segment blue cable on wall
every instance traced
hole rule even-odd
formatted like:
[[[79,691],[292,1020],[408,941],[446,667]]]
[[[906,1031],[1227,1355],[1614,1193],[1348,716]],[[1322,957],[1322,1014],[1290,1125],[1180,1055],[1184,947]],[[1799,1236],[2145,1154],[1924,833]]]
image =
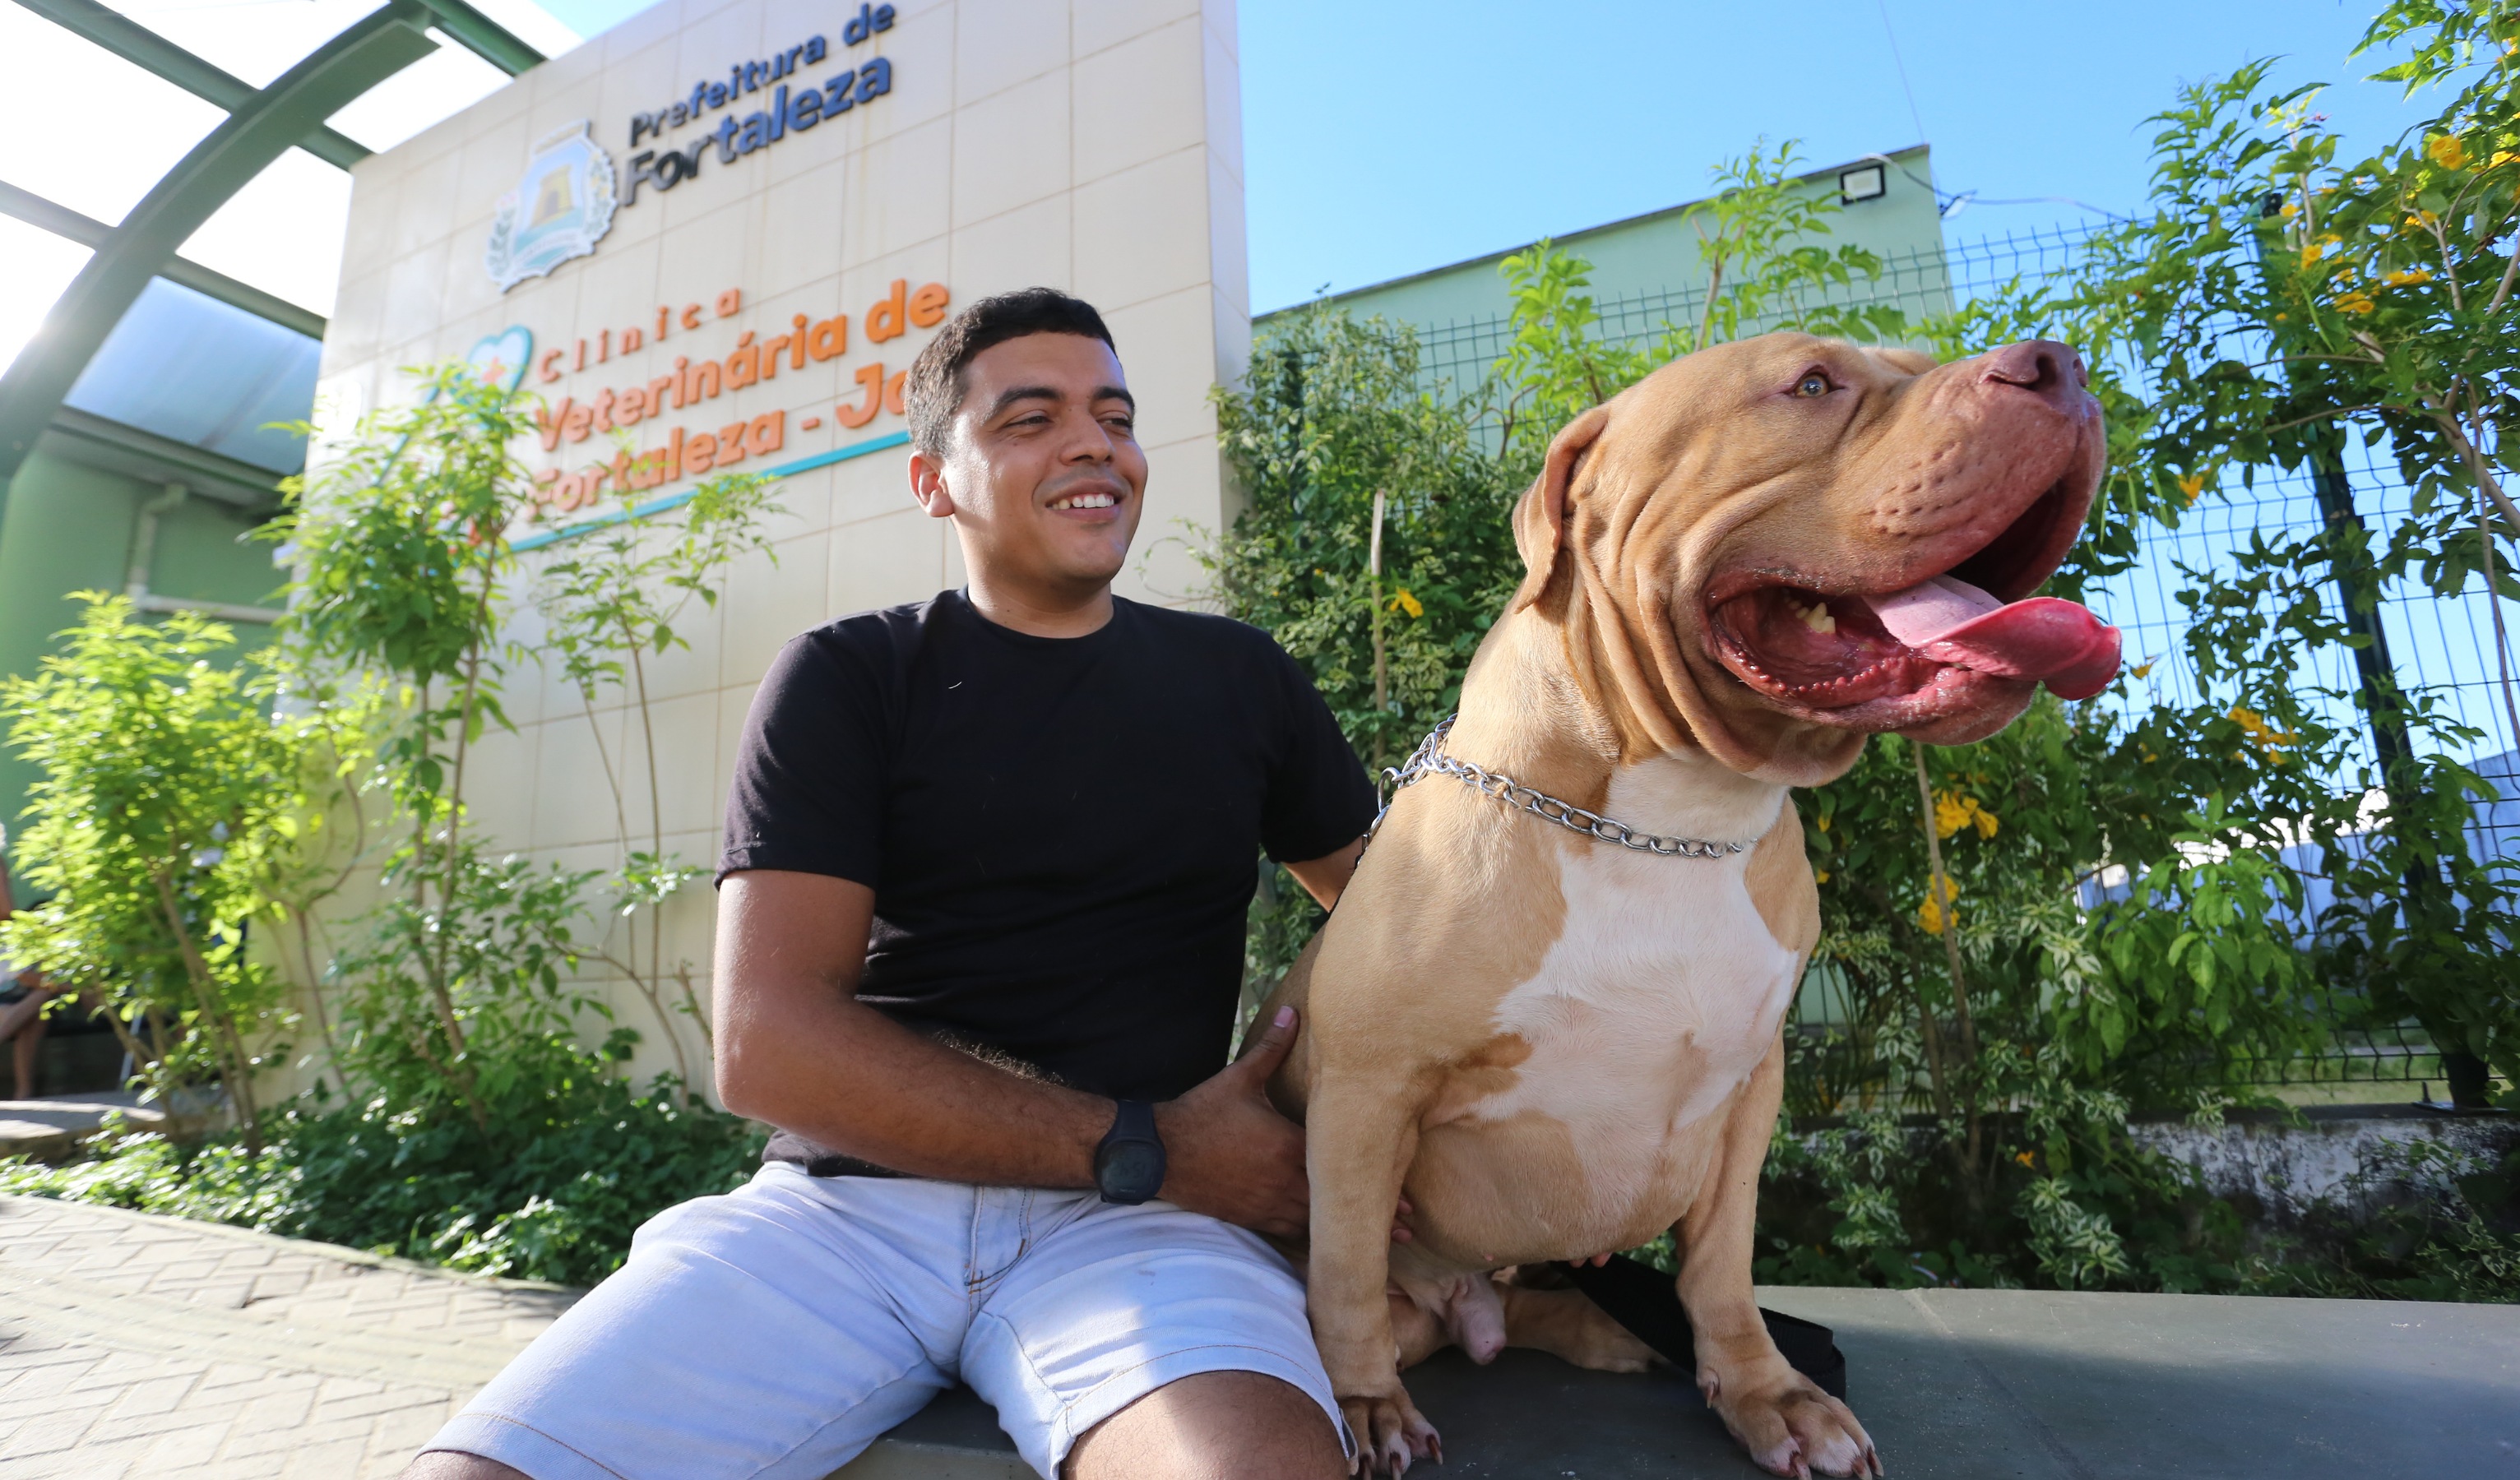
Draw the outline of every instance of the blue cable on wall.
[[[618,523],[647,517],[681,507],[695,496],[697,489],[689,489],[513,541],[511,548],[518,552],[533,550]],[[767,476],[783,477],[908,444],[909,432],[901,431],[862,441],[768,469]]]

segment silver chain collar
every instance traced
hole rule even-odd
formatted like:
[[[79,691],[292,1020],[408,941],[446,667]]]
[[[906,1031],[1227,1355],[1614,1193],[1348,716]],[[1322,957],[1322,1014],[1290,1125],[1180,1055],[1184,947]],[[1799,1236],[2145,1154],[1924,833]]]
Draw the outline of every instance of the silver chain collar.
[[[1641,852],[1669,857],[1713,859],[1745,853],[1759,840],[1718,841],[1645,833],[1515,782],[1511,777],[1443,753],[1442,745],[1457,716],[1448,716],[1422,740],[1402,767],[1382,771],[1396,800],[1397,792],[1429,773],[1453,777],[1485,795],[1582,834]],[[1368,832],[1369,840],[1377,831],[1390,807],[1387,802]]]

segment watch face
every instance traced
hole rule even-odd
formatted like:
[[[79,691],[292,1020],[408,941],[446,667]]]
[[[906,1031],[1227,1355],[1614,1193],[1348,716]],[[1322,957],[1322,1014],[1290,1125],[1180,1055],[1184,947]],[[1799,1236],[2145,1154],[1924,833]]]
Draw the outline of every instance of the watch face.
[[[1163,1158],[1160,1146],[1139,1142],[1122,1142],[1110,1144],[1105,1150],[1098,1178],[1102,1192],[1114,1199],[1146,1200],[1159,1191],[1163,1170]]]

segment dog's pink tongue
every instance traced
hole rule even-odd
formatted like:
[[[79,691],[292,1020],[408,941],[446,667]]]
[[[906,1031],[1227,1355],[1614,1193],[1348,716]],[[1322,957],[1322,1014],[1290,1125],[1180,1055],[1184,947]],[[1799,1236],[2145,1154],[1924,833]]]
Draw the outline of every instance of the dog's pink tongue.
[[[2060,697],[2079,700],[2100,693],[2116,675],[2121,657],[2121,634],[2077,603],[2054,598],[2036,598],[2005,604],[1979,588],[1946,575],[1869,602],[1879,620],[1898,641],[1937,661],[1994,675],[2042,681]]]

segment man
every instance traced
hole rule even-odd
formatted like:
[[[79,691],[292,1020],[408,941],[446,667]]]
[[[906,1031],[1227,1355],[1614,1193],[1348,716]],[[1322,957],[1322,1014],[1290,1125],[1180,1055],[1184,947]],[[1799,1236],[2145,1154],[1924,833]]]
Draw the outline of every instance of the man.
[[[959,1377],[993,1404],[1025,1458],[1046,1476],[1288,1478],[1346,1474],[1343,1437],[1291,1270],[1254,1232],[1300,1233],[1308,1211],[1301,1132],[1269,1107],[1262,1086],[1296,1033],[1290,1012],[1225,1067],[1255,853],[1265,847],[1327,906],[1352,874],[1375,798],[1319,696],[1267,636],[1226,619],[1140,605],[1110,594],[1142,513],[1148,467],[1112,338],[1090,305],[1039,289],[981,300],[947,324],[910,370],[911,490],[929,516],[953,519],[970,576],[968,590],[826,625],[789,643],[755,695],[729,800],[715,964],[717,1082],[725,1105],[777,1127],[764,1169],[743,1190],[669,1209],[640,1231],[631,1259],[480,1394],[408,1477],[822,1478]]]

